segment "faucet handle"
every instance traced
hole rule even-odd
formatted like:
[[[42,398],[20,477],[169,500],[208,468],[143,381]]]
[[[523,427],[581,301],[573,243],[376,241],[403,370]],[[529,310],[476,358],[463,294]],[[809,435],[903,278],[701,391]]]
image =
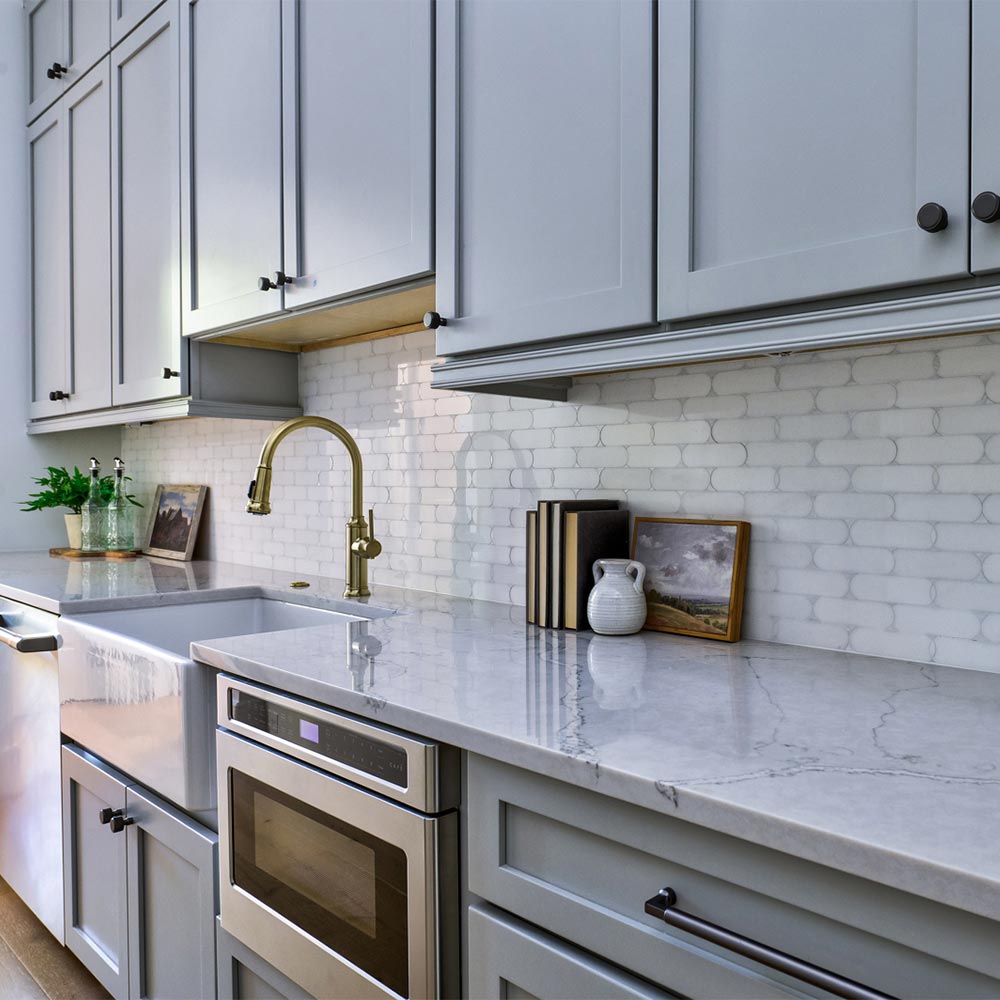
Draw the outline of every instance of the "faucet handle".
[[[369,511],[368,530],[367,536],[357,539],[351,547],[354,552],[362,558],[367,559],[373,559],[378,557],[382,550],[382,545],[374,536],[374,512],[371,508]]]

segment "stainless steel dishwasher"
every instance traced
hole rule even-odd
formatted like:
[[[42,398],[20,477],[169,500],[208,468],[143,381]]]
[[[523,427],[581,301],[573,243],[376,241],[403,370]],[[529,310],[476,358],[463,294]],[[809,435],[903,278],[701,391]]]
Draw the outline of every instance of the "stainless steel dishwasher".
[[[56,650],[60,644],[57,616],[0,598],[0,875],[60,942],[64,942],[59,698]]]

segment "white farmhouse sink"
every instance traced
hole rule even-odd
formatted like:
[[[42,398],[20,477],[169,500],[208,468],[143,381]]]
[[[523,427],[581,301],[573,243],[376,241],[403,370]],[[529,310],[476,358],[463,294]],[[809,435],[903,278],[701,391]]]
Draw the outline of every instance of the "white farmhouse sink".
[[[76,617],[64,616],[58,621],[63,644],[58,654],[61,728],[66,735],[126,774],[187,810],[210,813],[216,808],[215,771],[215,670],[189,659],[190,643],[230,636],[259,634],[325,624],[349,623],[392,614],[346,601],[338,603],[345,611],[304,606],[266,598],[247,598],[97,612]],[[364,616],[345,612],[363,609]]]

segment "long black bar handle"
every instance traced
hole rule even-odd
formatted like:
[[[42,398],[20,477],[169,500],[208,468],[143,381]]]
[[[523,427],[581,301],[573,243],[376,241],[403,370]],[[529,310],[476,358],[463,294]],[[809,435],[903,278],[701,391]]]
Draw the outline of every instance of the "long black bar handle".
[[[889,995],[811,964],[676,908],[677,896],[672,888],[666,887],[656,895],[645,902],[645,912],[678,929],[808,984],[818,987],[846,1000],[897,1000]]]

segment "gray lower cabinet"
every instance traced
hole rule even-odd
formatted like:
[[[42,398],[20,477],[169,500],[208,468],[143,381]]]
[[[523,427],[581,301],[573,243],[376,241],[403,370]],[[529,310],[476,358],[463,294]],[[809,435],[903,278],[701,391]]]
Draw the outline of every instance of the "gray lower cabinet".
[[[214,998],[216,989],[215,931],[218,836],[77,747],[63,746],[64,834],[67,945],[117,1000],[166,1000],[172,998]]]
[[[218,1000],[313,1000],[313,998],[293,982],[223,929],[217,919]]]
[[[25,27],[28,67],[27,71],[28,103],[27,118],[30,122],[63,93],[79,81],[82,77],[110,49],[110,0],[29,0],[25,5]]]
[[[659,146],[659,317],[668,320],[968,275],[970,4],[956,0],[906,0],[890,3],[813,2],[776,5],[770,0],[669,0],[660,5]],[[916,225],[918,209],[933,202],[947,210],[947,228],[927,233]],[[981,98],[995,105],[995,93]]]
[[[594,958],[565,943],[489,906],[478,905],[471,908],[468,915],[469,981],[468,995],[479,1000],[590,1000],[664,1000],[671,995]]]
[[[837,975],[894,996],[920,1000],[935,998],[994,998],[1000,995],[1000,957],[995,946],[1000,927],[992,921],[680,820],[470,754],[467,771],[468,889],[475,896],[659,987],[696,1000],[727,997],[745,999],[828,996],[821,989],[671,927],[644,909],[667,885],[676,892],[678,909]],[[497,960],[479,953],[470,912],[469,967],[495,970]],[[520,973],[521,966],[512,960],[506,967]],[[518,986],[535,993],[527,981]]]
[[[437,310],[447,324],[438,328],[438,354],[451,355],[643,325],[655,321],[654,256],[654,4],[649,0],[594,0],[572,3],[561,0],[442,0],[437,5],[437,255]]]
[[[111,180],[112,389],[114,405],[131,404],[185,395],[187,374],[181,363],[180,301],[179,18],[179,0],[168,0],[111,52],[112,161]],[[164,370],[181,372],[180,378],[164,378]]]

